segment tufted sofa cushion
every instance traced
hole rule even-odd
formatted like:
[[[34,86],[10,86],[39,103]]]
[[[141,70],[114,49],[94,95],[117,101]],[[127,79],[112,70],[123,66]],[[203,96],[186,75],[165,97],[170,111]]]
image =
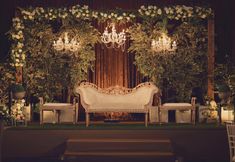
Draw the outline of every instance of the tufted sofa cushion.
[[[158,88],[154,85],[149,83],[149,84],[144,83],[146,84],[142,86],[140,86],[132,91],[122,94],[104,93],[104,91],[100,91],[96,86],[88,86],[82,85],[78,87],[75,89],[75,93],[79,93],[80,94],[83,101],[82,103],[85,109],[86,109],[90,112],[113,112],[117,111],[128,112],[142,112],[146,110],[147,112],[147,106],[152,104],[152,98],[154,93],[158,92]]]

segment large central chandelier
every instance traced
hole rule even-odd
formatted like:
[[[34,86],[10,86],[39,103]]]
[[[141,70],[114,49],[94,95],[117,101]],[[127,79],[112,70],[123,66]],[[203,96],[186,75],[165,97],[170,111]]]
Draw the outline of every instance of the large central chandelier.
[[[125,47],[126,35],[124,30],[121,31],[123,32],[117,33],[117,32],[114,24],[111,24],[112,28],[111,27],[111,32],[108,32],[108,27],[106,27],[101,37],[101,41],[105,44],[107,48],[121,48],[123,52],[125,49]]]
[[[166,35],[166,33],[162,33],[162,34],[159,38],[155,40],[154,38],[152,41],[151,46],[153,51],[156,52],[164,52],[162,53],[170,52],[174,52],[177,48],[177,46],[176,41],[174,41],[172,42],[171,38]]]
[[[68,37],[68,32],[65,32],[63,37],[59,37],[59,39],[58,40],[53,42],[53,46],[55,50],[60,51],[68,51],[75,52],[80,48],[80,44],[76,38],[75,37],[70,40],[69,35]]]

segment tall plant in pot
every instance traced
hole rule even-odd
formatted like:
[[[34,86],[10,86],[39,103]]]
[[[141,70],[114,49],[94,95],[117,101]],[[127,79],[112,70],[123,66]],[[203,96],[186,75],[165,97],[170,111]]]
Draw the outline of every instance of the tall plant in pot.
[[[20,84],[14,84],[11,89],[13,94],[13,97],[16,99],[23,99],[25,97],[26,91],[25,93],[25,88]]]

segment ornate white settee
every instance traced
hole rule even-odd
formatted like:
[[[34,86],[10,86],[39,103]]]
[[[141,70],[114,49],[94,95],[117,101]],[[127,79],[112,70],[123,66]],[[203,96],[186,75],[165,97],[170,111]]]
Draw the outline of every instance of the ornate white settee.
[[[149,109],[152,107],[153,99],[154,94],[159,92],[159,90],[153,83],[149,82],[142,83],[132,89],[117,86],[104,89],[99,88],[95,85],[91,83],[87,82],[83,82],[78,86],[75,87],[74,91],[77,96],[80,95],[81,103],[85,110],[86,114],[86,126],[89,126],[89,113],[93,113],[116,112],[139,113],[145,113],[145,126],[147,126],[148,122]]]

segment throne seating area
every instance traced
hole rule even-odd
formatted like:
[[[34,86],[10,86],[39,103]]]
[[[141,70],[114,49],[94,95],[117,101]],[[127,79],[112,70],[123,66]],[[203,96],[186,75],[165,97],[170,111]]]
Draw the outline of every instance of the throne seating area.
[[[74,88],[75,95],[80,96],[81,103],[85,110],[86,114],[86,126],[89,126],[89,120],[90,122],[89,115],[91,113],[123,112],[132,113],[145,113],[145,126],[148,126],[148,121],[149,111],[152,106],[153,101],[153,97],[155,93],[159,93],[159,90],[153,83],[149,82],[142,83],[132,89],[117,86],[104,89],[98,87],[94,84],[88,82],[84,82]]]

